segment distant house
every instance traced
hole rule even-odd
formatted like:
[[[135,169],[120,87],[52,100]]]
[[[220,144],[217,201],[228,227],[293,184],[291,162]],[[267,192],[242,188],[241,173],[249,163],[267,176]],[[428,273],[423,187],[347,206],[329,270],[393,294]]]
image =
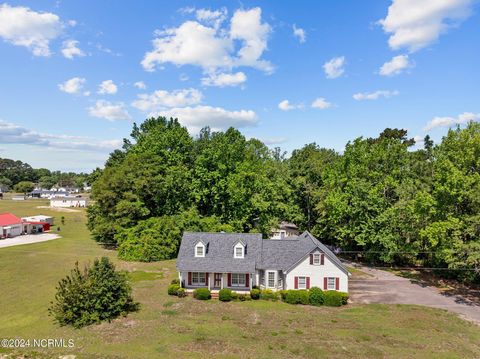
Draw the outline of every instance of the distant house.
[[[348,292],[349,272],[337,257],[323,244],[308,232],[282,239],[262,239],[262,234],[184,232],[177,260],[177,268],[181,285],[189,291],[196,288],[205,287],[215,291],[226,287],[238,292],[247,292],[254,286],[275,291],[287,289],[308,289],[312,287],[318,287],[324,290],[334,290]]]
[[[23,224],[21,219],[14,215],[10,213],[4,213],[0,215],[0,238],[5,238],[14,237],[23,234]]]
[[[79,197],[67,196],[65,197],[54,197],[50,199],[50,207],[87,207],[88,203],[88,199],[84,197]]]
[[[273,229],[271,234],[271,238],[274,239],[281,239],[292,236],[298,236],[299,232],[298,228],[295,224],[286,222],[281,222],[278,228]]]
[[[53,197],[65,197],[70,195],[68,192],[64,191],[55,191],[39,189],[36,189],[29,193],[29,197],[36,198],[45,198],[49,199]]]

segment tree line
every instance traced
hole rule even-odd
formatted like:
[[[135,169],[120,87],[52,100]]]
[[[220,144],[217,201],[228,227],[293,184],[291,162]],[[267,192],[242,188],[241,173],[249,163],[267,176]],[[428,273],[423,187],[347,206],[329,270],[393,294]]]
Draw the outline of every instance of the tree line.
[[[148,261],[175,258],[183,230],[260,232],[266,235],[281,220],[293,221],[303,230],[309,230],[325,243],[341,247],[345,253],[359,253],[364,261],[386,264],[424,266],[450,269],[443,272],[465,281],[479,281],[480,265],[480,124],[471,123],[463,129],[451,129],[437,146],[426,135],[423,148],[414,148],[415,140],[408,138],[407,130],[386,129],[376,138],[358,138],[347,143],[342,154],[313,143],[293,151],[289,158],[278,148],[272,150],[257,139],[246,139],[238,130],[231,128],[221,133],[205,128],[194,138],[176,119],[149,118],[139,126],[134,124],[130,139],[125,139],[122,149],[112,152],[103,170],[96,169],[92,193],[96,202],[88,208],[88,224],[95,241],[117,247],[121,258]]]
[[[91,180],[89,174],[81,173],[54,171],[44,168],[34,168],[27,163],[21,161],[4,158],[0,158],[0,190],[4,191],[13,190],[20,192],[30,192],[35,184],[45,189],[49,189],[55,186],[66,187],[75,187],[79,188],[83,187],[84,183]]]

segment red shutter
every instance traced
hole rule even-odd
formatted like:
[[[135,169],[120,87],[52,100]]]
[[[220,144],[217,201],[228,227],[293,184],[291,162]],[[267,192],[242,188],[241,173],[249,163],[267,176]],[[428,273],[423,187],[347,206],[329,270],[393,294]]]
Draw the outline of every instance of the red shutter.
[[[298,289],[298,278],[296,275],[294,278],[294,289]]]
[[[209,273],[207,273],[209,272],[205,273],[205,285],[209,286],[208,285]]]
[[[328,288],[328,279],[326,276],[324,279],[324,290],[327,290]]]
[[[227,282],[228,287],[231,287],[232,280],[231,279],[231,273],[228,273],[228,284]]]
[[[248,273],[244,276],[246,276],[245,284],[247,284],[244,286],[249,287],[250,285],[250,277]]]
[[[310,289],[310,277],[306,277],[306,289]]]
[[[315,264],[313,262],[313,254],[310,254],[310,265],[311,265]]]
[[[324,265],[324,254],[321,254],[321,265]]]
[[[192,285],[192,273],[190,272],[188,272],[188,285]]]
[[[339,277],[335,278],[335,289],[338,290],[339,290],[339,278],[337,278]]]

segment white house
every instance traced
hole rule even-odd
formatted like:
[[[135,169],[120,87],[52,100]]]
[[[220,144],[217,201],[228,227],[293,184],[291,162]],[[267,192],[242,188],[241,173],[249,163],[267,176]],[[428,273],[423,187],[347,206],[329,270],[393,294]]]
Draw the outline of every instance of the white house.
[[[286,222],[281,222],[278,228],[276,228],[272,229],[271,238],[272,239],[282,239],[286,237],[293,236],[298,236],[299,232],[298,228],[295,224]]]
[[[74,197],[68,196],[66,197],[54,197],[50,199],[50,207],[87,207],[88,203],[88,199],[84,197]]]
[[[37,215],[35,216],[23,217],[20,219],[24,222],[44,222],[50,224],[48,225],[53,225],[54,222],[54,218],[51,216],[41,215]]]
[[[238,292],[247,292],[254,286],[273,290],[294,289],[308,289],[312,287],[318,287],[324,290],[333,290],[348,292],[348,281],[350,273],[335,255],[324,245],[308,232],[282,239],[262,239],[261,234],[184,232],[177,260],[177,268],[181,285],[189,291],[201,287],[206,287],[214,291],[224,288],[229,288]]]

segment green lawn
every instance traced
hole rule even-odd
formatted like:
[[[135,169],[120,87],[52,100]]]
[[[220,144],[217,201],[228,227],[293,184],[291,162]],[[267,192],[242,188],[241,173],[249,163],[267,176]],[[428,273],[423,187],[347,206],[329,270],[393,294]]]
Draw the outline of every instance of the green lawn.
[[[75,349],[32,350],[17,353],[28,353],[31,357],[56,358],[60,355],[73,353],[79,358],[236,358],[240,357],[265,358],[480,358],[480,328],[447,312],[418,306],[394,305],[350,305],[340,308],[306,307],[260,301],[225,303],[215,301],[201,302],[190,298],[180,299],[166,295],[166,286],[176,275],[174,261],[151,263],[130,263],[116,260],[115,252],[100,248],[90,238],[85,226],[84,212],[61,213],[35,207],[48,204],[43,200],[19,202],[4,200],[0,202],[0,212],[10,211],[19,216],[38,214],[53,214],[64,238],[42,243],[0,249],[0,338],[72,338],[75,342]],[[120,268],[130,271],[135,298],[142,306],[140,311],[115,321],[77,330],[54,325],[47,313],[48,306],[54,295],[56,283],[71,269],[76,260],[83,264],[103,254],[112,258]],[[61,215],[65,217],[65,225],[60,224]]]

